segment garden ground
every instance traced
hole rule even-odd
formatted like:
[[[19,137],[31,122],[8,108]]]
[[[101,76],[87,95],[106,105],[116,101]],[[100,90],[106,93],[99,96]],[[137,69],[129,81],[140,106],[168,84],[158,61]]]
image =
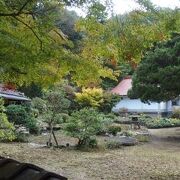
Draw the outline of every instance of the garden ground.
[[[169,128],[165,129],[149,130],[152,134],[152,140],[151,142],[129,147],[124,147],[120,149],[110,150],[101,149],[93,152],[83,152],[76,150],[68,149],[48,149],[43,147],[39,147],[33,143],[43,144],[47,138],[46,136],[32,137],[31,140],[32,143],[0,143],[0,155],[3,156],[13,158],[22,162],[33,163],[46,169],[63,175],[67,177],[71,180],[108,180],[136,180],[156,179],[173,180],[180,179],[180,128]],[[65,144],[69,141],[72,145],[75,141],[74,139],[61,136],[60,141]]]

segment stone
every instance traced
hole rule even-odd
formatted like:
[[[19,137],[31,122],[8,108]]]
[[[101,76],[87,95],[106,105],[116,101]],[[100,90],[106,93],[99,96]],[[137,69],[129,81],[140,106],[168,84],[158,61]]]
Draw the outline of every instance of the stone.
[[[15,129],[16,127],[16,132],[20,134],[29,135],[29,131],[26,127],[22,126],[16,126]]]
[[[116,143],[123,146],[132,146],[137,144],[138,142],[136,138],[132,137],[120,136],[115,136],[117,137],[109,138],[107,141],[111,142]]]

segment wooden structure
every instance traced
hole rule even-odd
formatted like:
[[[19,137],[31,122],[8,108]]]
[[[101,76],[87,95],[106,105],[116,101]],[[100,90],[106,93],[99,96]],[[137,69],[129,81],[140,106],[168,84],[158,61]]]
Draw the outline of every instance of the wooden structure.
[[[1,84],[0,85],[0,98],[3,98],[5,103],[5,105],[14,104],[21,104],[27,102],[28,102],[31,100],[25,96],[24,93],[19,92],[14,89],[11,89]]]
[[[57,174],[50,172],[47,171],[39,167],[32,164],[22,163],[19,162],[12,159],[8,159],[6,158],[0,157],[0,180],[67,180],[67,178]]]

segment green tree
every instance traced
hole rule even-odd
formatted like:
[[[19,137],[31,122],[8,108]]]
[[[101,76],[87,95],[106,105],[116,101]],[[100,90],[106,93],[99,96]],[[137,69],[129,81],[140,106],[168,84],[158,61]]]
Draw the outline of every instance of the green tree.
[[[24,93],[25,93],[26,96],[30,98],[40,97],[44,96],[43,95],[42,87],[38,84],[35,84],[33,81],[32,83],[28,85],[24,85],[18,88],[18,90]]]
[[[83,146],[90,146],[91,142],[91,138],[96,135],[100,128],[102,124],[102,119],[97,111],[91,108],[85,108],[78,111],[74,112],[69,118],[65,126],[65,129],[64,129],[67,134],[78,139],[78,146],[82,147]]]
[[[57,25],[57,21],[61,19],[59,11],[60,13],[66,5],[80,5],[90,1],[82,0],[83,1],[73,0],[68,1],[66,0],[56,0],[52,1],[46,0],[42,1],[36,0],[35,1],[29,0],[16,1],[14,0],[8,1],[0,0],[0,40],[0,62],[1,70],[0,68],[1,75],[0,80],[6,82],[10,82],[21,85],[25,82],[26,84],[31,82],[38,83],[44,86],[48,86],[48,85],[58,81],[64,77],[71,73],[72,79],[75,82],[79,84],[88,83],[98,79],[107,71],[98,61],[94,62],[90,62],[74,53],[71,51],[72,43]],[[92,68],[96,77],[87,70]]]
[[[94,3],[88,8],[87,17],[90,18],[94,19],[98,22],[102,23],[106,21],[107,19],[108,14],[107,7],[98,1]]]
[[[77,21],[78,21],[80,17],[77,15],[75,11],[70,11],[66,9],[63,10],[59,12],[60,15],[59,20],[56,21],[56,23],[57,27],[61,29],[63,33],[67,35],[67,38],[73,42],[73,47],[70,48],[72,49],[76,52],[78,52],[78,48],[81,48],[79,47],[80,45],[80,41],[82,38],[82,34],[76,31],[75,30],[75,25]],[[69,48],[71,47],[66,47]]]
[[[49,132],[49,135],[48,146],[52,146],[52,135],[54,139],[57,146],[58,146],[58,142],[57,141],[54,133],[53,128],[56,124],[60,124],[63,123],[64,119],[64,118],[68,113],[68,109],[70,105],[70,101],[66,98],[66,94],[64,90],[64,89],[58,87],[55,88],[50,90],[45,93],[43,100],[39,98],[35,98],[33,101],[33,107],[38,109],[41,114],[41,119],[43,119],[48,125],[50,134]]]
[[[173,29],[178,31],[180,24],[180,14],[177,8],[174,10],[170,9],[156,8],[148,1],[141,1],[142,5],[147,9],[142,8],[141,10],[135,10],[123,15],[119,15],[105,20],[104,23],[101,23],[94,18],[94,16],[88,16],[84,19],[80,19],[76,26],[77,30],[86,33],[83,39],[84,47],[83,45],[81,56],[90,60],[99,59],[104,66],[109,68],[109,63],[120,66],[116,68],[111,68],[113,73],[118,76],[118,69],[121,77],[121,65],[126,64],[130,64],[133,69],[135,69],[141,60],[143,56],[144,51],[148,48],[152,47],[154,42],[164,41],[168,39]]]
[[[134,75],[133,76],[133,83],[132,90],[128,93],[130,97],[140,97],[144,101],[157,101],[157,102],[170,100],[175,98],[179,96],[180,88],[179,80],[180,78],[180,33],[174,33],[173,38],[167,41],[161,42],[157,44],[153,47],[145,54]]]

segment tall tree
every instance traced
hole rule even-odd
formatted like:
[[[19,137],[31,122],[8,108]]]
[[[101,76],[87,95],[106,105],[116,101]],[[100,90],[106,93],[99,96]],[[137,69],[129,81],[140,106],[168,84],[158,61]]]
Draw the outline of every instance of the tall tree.
[[[38,82],[44,86],[57,81],[71,72],[72,79],[79,84],[85,83],[88,75],[88,81],[93,81],[99,79],[102,75],[106,74],[106,70],[98,61],[94,62],[90,62],[71,52],[67,47],[67,46],[71,47],[72,45],[67,36],[58,28],[56,23],[59,18],[59,11],[63,10],[64,6],[69,5],[82,5],[82,4],[90,1],[86,0],[55,0],[51,1],[47,0],[19,0],[17,1],[13,0],[9,1],[5,0],[0,0],[0,57],[1,75],[0,80],[20,84],[33,82],[37,83]],[[88,74],[88,69],[91,69],[95,72]]]
[[[175,33],[172,39],[167,41],[158,43],[147,52],[138,67],[133,77],[133,83],[132,90],[129,91],[129,96],[133,98],[139,97],[143,101],[157,101],[157,102],[170,100],[175,98],[180,95],[180,85],[179,81],[180,77],[180,34]]]

